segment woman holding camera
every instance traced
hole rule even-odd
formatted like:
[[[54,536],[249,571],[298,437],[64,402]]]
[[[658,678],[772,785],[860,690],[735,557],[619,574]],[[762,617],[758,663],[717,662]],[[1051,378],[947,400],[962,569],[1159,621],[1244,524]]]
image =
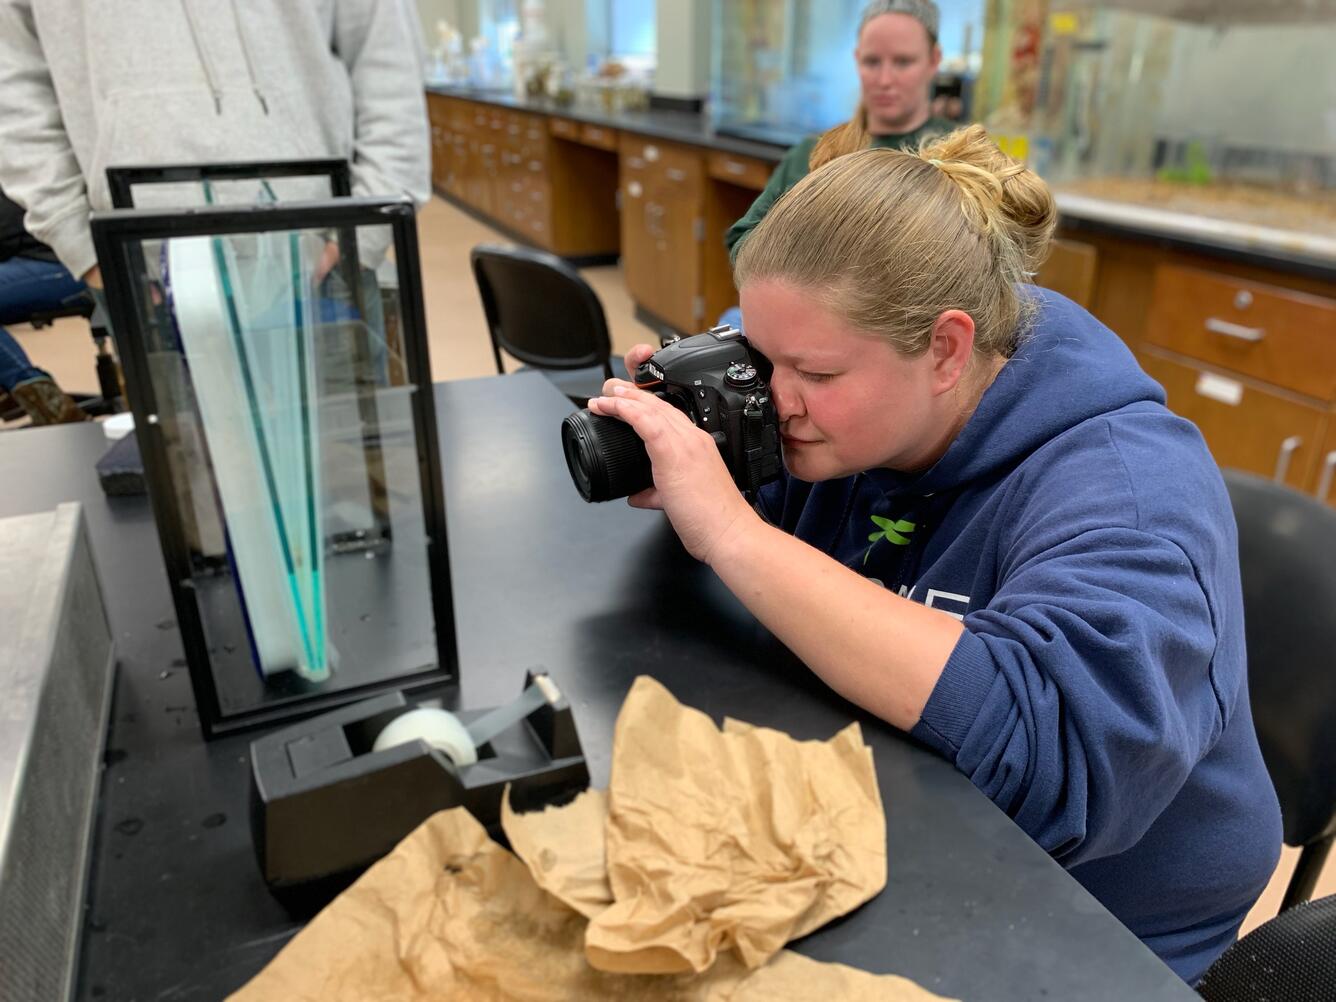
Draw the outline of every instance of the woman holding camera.
[[[589,410],[627,422],[645,442],[655,486],[631,498],[633,506],[662,508],[689,551],[710,566],[751,611],[836,691],[945,755],[1186,980],[1193,983],[1230,942],[1278,862],[1280,814],[1250,720],[1235,526],[1223,482],[1197,430],[1165,409],[1163,394],[1117,337],[1074,303],[1028,283],[1045,253],[1057,214],[1040,178],[1003,155],[978,126],[955,132],[914,153],[870,149],[838,158],[806,177],[775,205],[740,249],[735,268],[752,347],[769,358],[787,473],[761,490],[755,508],[739,494],[712,438],[671,405],[621,380],[611,380]],[[625,358],[631,372],[653,352],[640,345]]]

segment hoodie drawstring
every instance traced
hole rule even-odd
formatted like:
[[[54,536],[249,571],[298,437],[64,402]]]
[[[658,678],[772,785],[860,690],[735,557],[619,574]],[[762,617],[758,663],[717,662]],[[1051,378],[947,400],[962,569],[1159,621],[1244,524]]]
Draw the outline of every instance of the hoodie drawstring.
[[[221,103],[222,93],[210,61],[200,41],[198,30],[188,0],[181,0],[181,6],[186,19],[195,50],[214,100],[216,114],[221,116]]]
[[[214,100],[216,114],[221,115],[222,91],[218,80],[218,76],[206,51],[201,42],[199,30],[190,6],[189,0],[180,0],[195,50]],[[266,116],[270,115],[268,104],[259,86],[254,67],[252,56],[235,2],[230,0],[229,4],[232,14],[240,47],[244,58],[252,91]]]
[[[266,100],[259,86],[255,72],[252,58],[235,0],[229,0],[229,5],[231,9],[236,30],[245,61],[252,90],[265,115],[268,116],[269,110]]]

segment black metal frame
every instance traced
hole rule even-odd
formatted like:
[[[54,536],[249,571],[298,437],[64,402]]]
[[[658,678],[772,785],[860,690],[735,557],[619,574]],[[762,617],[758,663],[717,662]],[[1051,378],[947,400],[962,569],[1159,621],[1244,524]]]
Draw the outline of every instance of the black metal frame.
[[[130,404],[134,414],[156,523],[202,727],[206,738],[292,719],[389,690],[415,691],[458,680],[458,656],[447,543],[445,501],[428,355],[414,205],[408,199],[340,198],[330,201],[197,208],[185,211],[119,210],[93,213],[91,227],[114,329],[118,332]],[[370,225],[391,226],[400,287],[400,317],[404,331],[418,335],[403,337],[405,361],[418,390],[412,397],[418,469],[423,501],[438,664],[423,670],[336,692],[304,694],[224,717],[195,592],[183,518],[172,483],[146,346],[138,332],[137,301],[129,251],[145,240],[289,230],[353,229]]]
[[[349,197],[351,193],[351,177],[348,162],[341,158],[279,161],[230,162],[224,163],[108,167],[106,171],[113,207],[119,209],[134,208],[132,187],[140,184],[193,182],[207,179],[228,180],[247,180],[265,178],[326,176],[330,179],[331,197]]]

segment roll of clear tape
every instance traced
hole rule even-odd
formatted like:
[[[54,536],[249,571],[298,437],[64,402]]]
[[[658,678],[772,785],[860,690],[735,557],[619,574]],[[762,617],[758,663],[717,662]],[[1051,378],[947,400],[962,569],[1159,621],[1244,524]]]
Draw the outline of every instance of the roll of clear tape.
[[[546,703],[554,703],[560,699],[560,693],[546,675],[540,675],[516,700],[487,712],[466,727],[454,713],[443,709],[423,707],[411,710],[397,717],[380,732],[373,744],[373,753],[420,739],[445,754],[460,767],[477,763],[477,749]]]

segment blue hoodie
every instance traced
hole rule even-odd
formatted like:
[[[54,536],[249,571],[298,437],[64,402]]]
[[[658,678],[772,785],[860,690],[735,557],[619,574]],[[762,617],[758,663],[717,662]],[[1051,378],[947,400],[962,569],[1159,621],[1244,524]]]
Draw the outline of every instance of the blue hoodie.
[[[1058,294],[1036,289],[1040,310],[1031,332],[994,381],[960,434],[934,467],[912,475],[881,469],[813,485],[787,475],[761,491],[759,509],[769,520],[899,594],[963,619],[965,628],[912,734],[951,761],[1186,981],[1193,984],[1231,941],[1277,865],[1281,836],[1279,807],[1257,743],[1249,705],[1235,521],[1221,476],[1196,428],[1165,409],[1163,391],[1139,367],[1121,340],[1082,309]]]

